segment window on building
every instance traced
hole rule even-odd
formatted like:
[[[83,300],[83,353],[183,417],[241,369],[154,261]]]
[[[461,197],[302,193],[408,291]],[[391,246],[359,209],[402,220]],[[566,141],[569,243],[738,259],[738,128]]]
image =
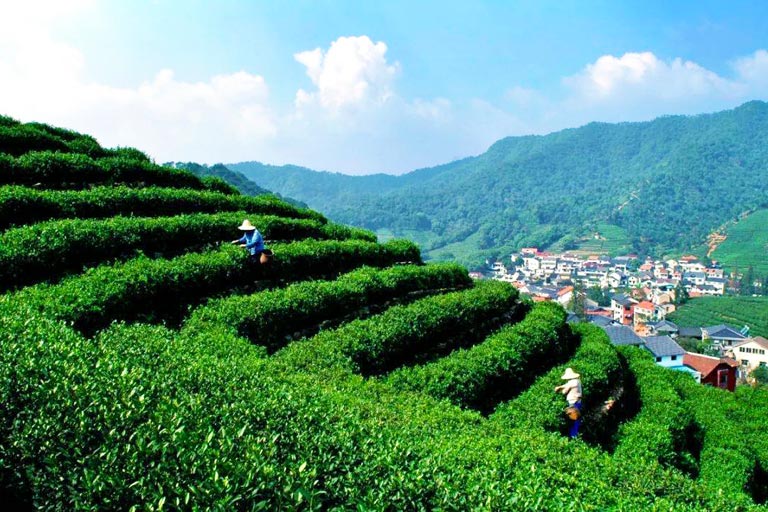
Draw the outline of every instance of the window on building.
[[[741,362],[743,366],[749,366],[749,361],[747,360],[742,360]]]
[[[656,362],[661,362],[662,358],[660,357],[656,357]]]
[[[766,362],[762,361],[759,364],[759,366],[764,367],[766,366]]]
[[[677,355],[672,355],[671,358],[672,361],[676,361],[677,359]]]

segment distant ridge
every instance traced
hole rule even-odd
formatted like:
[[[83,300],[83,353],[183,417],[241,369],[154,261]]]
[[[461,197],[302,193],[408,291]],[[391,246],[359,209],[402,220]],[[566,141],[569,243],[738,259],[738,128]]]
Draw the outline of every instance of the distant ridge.
[[[263,194],[274,194],[289,203],[301,207],[307,207],[306,203],[277,194],[259,186],[241,173],[233,171],[220,163],[211,166],[190,162],[170,162],[165,164],[174,168],[186,170],[199,177],[206,177],[208,176],[220,178],[240,191],[243,195],[255,196]]]
[[[594,123],[541,136],[508,137],[495,142],[484,154],[398,176],[377,175],[355,177],[292,166],[277,167],[254,162],[227,165],[262,186],[305,202],[335,220],[400,236],[409,236],[421,243],[427,257],[458,260],[473,266],[487,257],[503,256],[522,246],[575,246],[603,226],[626,231],[630,249],[643,254],[662,254],[694,250],[703,245],[709,232],[743,212],[768,205],[768,104],[753,100],[733,110],[693,116],[665,116],[652,121],[614,124]]]

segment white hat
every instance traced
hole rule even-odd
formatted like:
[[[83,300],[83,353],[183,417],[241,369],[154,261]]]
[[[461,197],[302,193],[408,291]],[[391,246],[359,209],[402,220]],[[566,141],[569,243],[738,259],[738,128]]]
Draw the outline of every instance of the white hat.
[[[248,231],[257,229],[251,223],[248,219],[245,219],[242,224],[242,225],[238,227],[239,230]]]
[[[580,377],[580,374],[577,373],[573,371],[573,369],[569,367],[565,371],[561,378],[566,380],[575,379]]]

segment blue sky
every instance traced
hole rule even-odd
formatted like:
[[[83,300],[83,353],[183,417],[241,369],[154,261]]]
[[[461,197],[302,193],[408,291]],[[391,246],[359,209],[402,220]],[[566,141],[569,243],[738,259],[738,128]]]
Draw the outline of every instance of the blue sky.
[[[641,121],[665,114],[693,114],[730,108],[751,99],[768,99],[768,2],[638,2],[512,1],[500,2],[184,1],[144,0],[103,2],[35,0],[0,4],[0,112],[25,120],[41,120],[94,134],[104,144],[138,146],[159,161],[190,160],[209,163],[254,160],[277,164],[288,163],[354,174],[377,172],[399,173],[482,152],[496,140],[507,135],[541,134],[594,121]]]

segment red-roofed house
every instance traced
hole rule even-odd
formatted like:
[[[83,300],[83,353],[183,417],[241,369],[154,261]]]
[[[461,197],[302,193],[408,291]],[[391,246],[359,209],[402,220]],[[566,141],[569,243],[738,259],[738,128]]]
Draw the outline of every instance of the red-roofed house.
[[[701,374],[701,383],[728,390],[729,391],[734,391],[736,382],[736,371],[739,365],[735,360],[728,358],[720,358],[687,352],[683,358],[683,364],[697,371]]]

